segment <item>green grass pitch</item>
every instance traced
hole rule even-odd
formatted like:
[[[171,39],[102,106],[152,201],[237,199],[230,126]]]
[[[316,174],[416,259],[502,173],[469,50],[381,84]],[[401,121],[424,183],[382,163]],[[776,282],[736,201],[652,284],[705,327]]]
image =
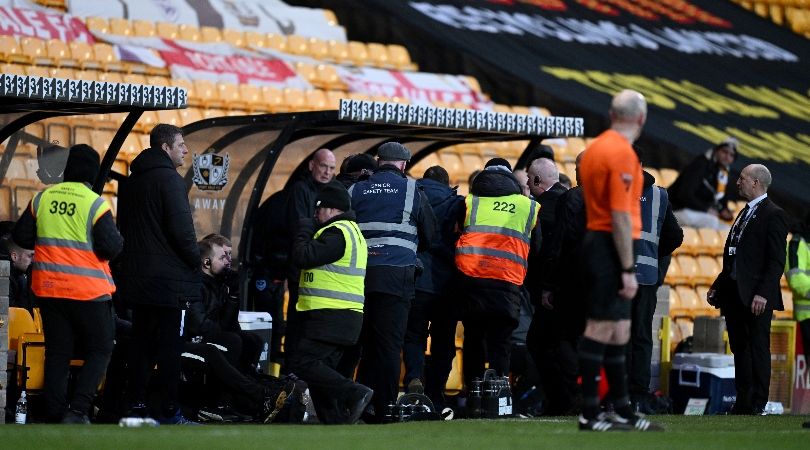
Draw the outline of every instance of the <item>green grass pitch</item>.
[[[806,416],[673,416],[650,417],[667,427],[664,433],[623,432],[607,433],[578,432],[574,418],[510,420],[460,420],[448,422],[427,422],[386,425],[328,426],[302,425],[249,425],[163,426],[156,428],[121,428],[111,425],[74,426],[52,425],[0,425],[0,449],[28,449],[185,449],[203,450],[212,449],[394,449],[402,448],[425,449],[514,449],[518,448],[583,449],[599,448],[629,450],[634,449],[763,449],[767,450],[810,449],[810,429],[802,429],[801,424],[810,418]]]

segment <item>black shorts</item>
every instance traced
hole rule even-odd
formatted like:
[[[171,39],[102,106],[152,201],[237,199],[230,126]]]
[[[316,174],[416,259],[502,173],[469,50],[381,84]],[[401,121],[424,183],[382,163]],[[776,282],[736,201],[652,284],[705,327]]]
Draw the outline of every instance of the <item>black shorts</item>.
[[[631,309],[631,301],[623,299],[617,294],[622,285],[621,278],[621,264],[613,240],[612,234],[608,232],[588,231],[585,236],[582,247],[582,265],[584,272],[587,294],[587,319],[616,321],[630,319]]]

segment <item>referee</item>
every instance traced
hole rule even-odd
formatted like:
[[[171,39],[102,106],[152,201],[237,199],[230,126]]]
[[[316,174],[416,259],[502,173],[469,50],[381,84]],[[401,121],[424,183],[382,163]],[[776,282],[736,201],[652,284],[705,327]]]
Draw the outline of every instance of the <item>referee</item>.
[[[586,328],[579,349],[580,372],[582,376],[583,410],[578,422],[580,430],[599,431],[612,431],[636,429],[644,431],[659,431],[663,428],[634,413],[630,405],[626,378],[625,347],[629,339],[631,302],[638,288],[635,271],[634,239],[639,239],[641,230],[640,201],[643,185],[642,168],[631,145],[639,136],[645,122],[647,109],[645,97],[636,91],[623,90],[612,99],[610,110],[611,127],[595,139],[585,152],[580,167],[586,209],[587,225],[582,251],[586,283],[590,290],[587,295]],[[616,414],[600,413],[598,393],[598,378],[603,364],[610,389],[610,397],[614,399]]]

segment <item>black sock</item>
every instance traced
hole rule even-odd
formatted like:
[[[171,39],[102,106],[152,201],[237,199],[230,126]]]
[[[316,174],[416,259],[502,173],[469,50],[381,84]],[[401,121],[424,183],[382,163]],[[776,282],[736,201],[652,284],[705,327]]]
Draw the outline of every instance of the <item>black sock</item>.
[[[632,411],[628,395],[627,380],[627,372],[625,358],[626,346],[622,345],[606,345],[605,350],[604,365],[607,378],[610,388],[610,396],[614,402],[615,411],[623,417],[631,417]]]
[[[579,362],[582,379],[583,410],[583,416],[588,419],[593,419],[599,414],[599,406],[598,387],[600,375],[606,345],[584,337],[581,341],[579,347]]]

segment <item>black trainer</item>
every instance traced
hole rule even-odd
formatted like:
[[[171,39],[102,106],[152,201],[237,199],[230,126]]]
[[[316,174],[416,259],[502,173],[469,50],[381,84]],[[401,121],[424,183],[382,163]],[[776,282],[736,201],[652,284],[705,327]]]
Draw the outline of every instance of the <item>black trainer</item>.
[[[635,413],[630,417],[624,417],[615,413],[609,416],[609,420],[610,420],[616,423],[625,424],[631,427],[632,429],[640,431],[665,431],[662,426],[648,420],[643,414]]]
[[[87,425],[91,424],[90,420],[87,415],[81,412],[73,410],[69,410],[64,416],[60,423],[65,424],[76,424]]]
[[[353,388],[346,401],[346,405],[349,411],[348,424],[356,424],[371,401],[373,396],[373,390],[361,384],[356,384]]]
[[[598,432],[617,431],[629,431],[633,429],[629,424],[618,422],[613,420],[604,413],[600,413],[595,419],[586,419],[584,416],[580,415],[578,421],[579,429],[583,431],[594,431]]]

